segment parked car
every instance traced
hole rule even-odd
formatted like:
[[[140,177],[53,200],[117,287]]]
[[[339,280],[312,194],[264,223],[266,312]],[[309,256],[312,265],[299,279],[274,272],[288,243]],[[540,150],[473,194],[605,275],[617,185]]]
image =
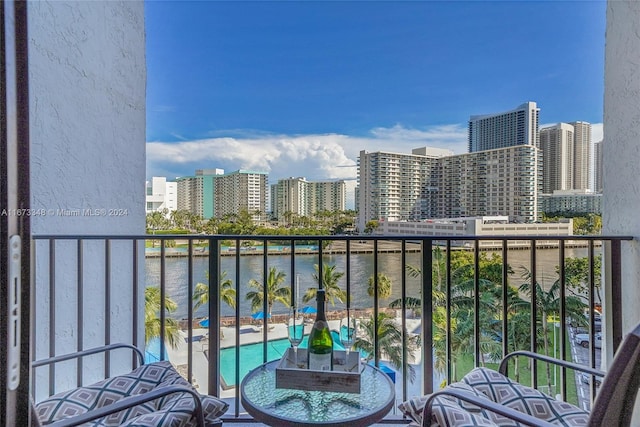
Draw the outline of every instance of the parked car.
[[[582,372],[581,374],[580,372],[580,379],[581,383],[589,385],[592,377],[590,374]],[[601,377],[594,376],[596,386],[598,387],[601,385],[602,379]]]
[[[573,318],[570,319],[570,326],[575,327],[578,333],[588,330],[590,319],[589,311],[586,310],[583,317]],[[598,311],[594,311],[594,328],[595,332],[600,332],[602,327],[602,320],[601,315]]]
[[[580,333],[575,335],[574,340],[575,343],[585,348],[589,348],[590,335],[585,333]],[[594,335],[595,339],[594,344],[595,348],[601,348],[601,344],[602,340],[601,332],[599,332]]]

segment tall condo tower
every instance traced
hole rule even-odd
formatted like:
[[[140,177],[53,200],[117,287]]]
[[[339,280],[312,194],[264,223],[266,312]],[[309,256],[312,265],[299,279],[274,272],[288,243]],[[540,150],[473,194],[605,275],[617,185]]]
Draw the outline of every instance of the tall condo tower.
[[[505,112],[485,115],[470,116],[468,131],[468,152],[474,152],[523,145],[529,145],[539,148],[539,109],[535,102],[526,102],[513,110]]]
[[[560,123],[553,126],[544,128],[540,130],[540,142],[543,160],[543,193],[550,194],[558,190],[568,190],[573,189],[574,183],[574,126],[566,123]]]
[[[578,121],[569,123],[574,127],[574,156],[573,160],[574,164],[574,189],[586,190],[589,189],[589,180],[591,169],[591,124],[583,121]]]

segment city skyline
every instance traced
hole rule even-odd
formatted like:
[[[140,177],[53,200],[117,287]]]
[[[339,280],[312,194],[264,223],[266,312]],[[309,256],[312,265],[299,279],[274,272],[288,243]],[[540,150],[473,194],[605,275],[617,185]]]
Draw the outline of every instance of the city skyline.
[[[447,148],[460,155],[466,151],[469,116],[505,112],[524,102],[535,101],[540,108],[540,128],[560,122],[587,121],[593,124],[593,142],[601,140],[605,2],[428,2],[284,3],[204,2],[200,3],[152,2],[146,4],[148,81],[147,102],[147,176],[165,176],[171,179],[190,174],[198,168],[249,169],[266,171],[272,180],[300,175],[310,179],[356,179],[355,163],[360,150],[406,152],[421,146]]]

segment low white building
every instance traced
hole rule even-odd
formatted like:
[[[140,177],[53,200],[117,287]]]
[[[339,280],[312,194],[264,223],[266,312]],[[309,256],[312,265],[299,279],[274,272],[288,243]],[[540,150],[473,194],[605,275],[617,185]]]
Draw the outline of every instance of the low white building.
[[[573,236],[573,221],[569,219],[554,223],[510,223],[507,216],[483,216],[475,217],[440,219],[431,219],[419,221],[380,221],[376,233],[386,236],[409,236],[413,235],[420,236],[445,236],[449,237],[456,236],[507,236],[512,237],[521,235],[525,236]],[[480,247],[499,246],[503,244],[500,240],[485,240],[480,243]],[[530,238],[522,241],[509,241],[510,247],[517,246],[526,246],[530,244]],[[547,242],[539,241],[538,244],[557,244],[557,240]]]
[[[172,211],[177,210],[177,182],[167,182],[166,177],[152,177],[151,181],[146,181],[146,212],[147,214],[158,211],[161,212],[165,209],[167,209],[167,215]]]

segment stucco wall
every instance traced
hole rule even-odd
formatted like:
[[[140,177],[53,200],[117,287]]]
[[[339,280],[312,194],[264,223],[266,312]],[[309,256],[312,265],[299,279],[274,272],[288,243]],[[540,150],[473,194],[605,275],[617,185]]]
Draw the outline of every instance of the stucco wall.
[[[631,242],[624,242],[622,249],[622,303],[623,333],[627,332],[640,321],[640,286],[640,240],[640,222],[637,215],[640,210],[640,177],[639,173],[640,155],[640,73],[637,60],[640,49],[640,1],[615,1],[609,0],[607,10],[605,69],[604,122],[603,165],[603,234],[632,235],[635,240]],[[637,403],[632,425],[638,425],[640,418],[640,409]],[[610,347],[603,358],[610,363],[612,356]]]
[[[31,146],[31,173],[32,207],[45,215],[32,217],[32,231],[34,235],[106,234],[110,235],[143,234],[145,230],[145,98],[146,84],[144,6],[142,1],[40,1],[29,3]],[[111,337],[105,337],[105,242],[86,242],[83,255],[84,317],[82,336],[85,348],[109,342],[125,341],[131,343],[133,326],[131,294],[132,280],[132,243],[113,242],[111,250]],[[74,242],[56,244],[55,291],[55,354],[75,351],[78,341],[77,306],[77,249]],[[34,351],[36,360],[49,356],[49,251],[47,242],[36,242],[34,333]],[[65,375],[58,372],[57,378],[64,383]]]
[[[640,208],[640,178],[638,165],[640,164],[640,74],[637,63],[637,55],[640,50],[640,2],[632,1],[609,1],[607,13],[604,114],[603,175],[603,234],[633,235],[636,240],[624,243],[623,250],[623,330],[627,331],[640,321],[640,289],[637,285],[640,281],[640,254],[639,250],[640,226],[638,215]]]

